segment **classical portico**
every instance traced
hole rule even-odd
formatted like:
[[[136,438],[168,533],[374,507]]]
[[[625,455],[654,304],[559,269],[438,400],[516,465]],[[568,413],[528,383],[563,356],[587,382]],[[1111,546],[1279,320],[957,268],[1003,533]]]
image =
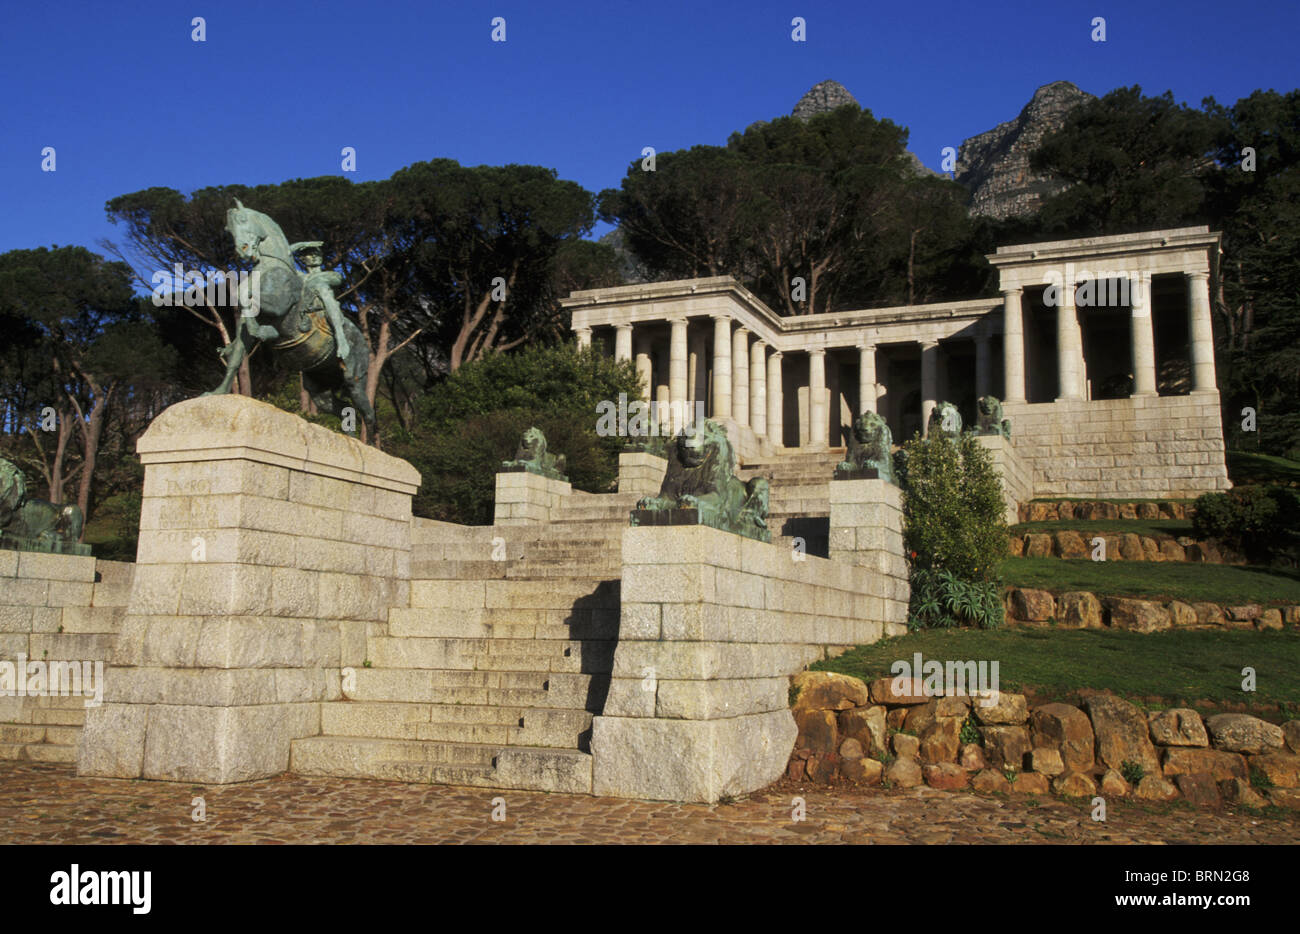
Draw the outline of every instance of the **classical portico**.
[[[1019,429],[1016,444],[1033,463],[1037,488],[1066,495],[1160,488],[1167,493],[1225,487],[1207,278],[1220,235],[1198,227],[1004,247],[987,257],[1000,276],[998,297],[781,318],[738,282],[727,276],[575,292],[565,301],[580,343],[594,343],[620,359],[634,359],[645,397],[689,418],[700,411],[728,427],[742,459],[792,450],[817,451],[844,444],[855,416],[870,410],[885,418],[897,443],[925,431],[930,413],[941,400],[956,404],[966,423],[973,423],[979,396],[997,395]],[[1185,458],[1204,475],[1184,477],[1158,458],[1165,441],[1195,442]],[[1109,449],[1104,437],[1082,454],[1062,432],[1086,433],[1100,426],[1116,435]],[[1178,436],[1165,438],[1146,423],[1172,417]],[[1114,474],[1127,468],[1143,483],[1117,481]],[[1040,439],[1025,436],[1030,428],[1046,433]]]

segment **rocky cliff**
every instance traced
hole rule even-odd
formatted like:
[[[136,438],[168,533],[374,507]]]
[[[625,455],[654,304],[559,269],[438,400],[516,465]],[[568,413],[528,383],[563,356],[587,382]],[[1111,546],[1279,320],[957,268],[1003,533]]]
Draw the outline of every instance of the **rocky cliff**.
[[[1003,123],[986,132],[968,139],[960,146],[954,179],[971,191],[970,213],[1000,219],[1032,213],[1047,198],[1063,189],[1065,185],[1052,176],[1033,172],[1029,164],[1030,155],[1045,136],[1063,126],[1069,111],[1093,97],[1067,81],[1057,81],[1039,88],[1015,120]]]

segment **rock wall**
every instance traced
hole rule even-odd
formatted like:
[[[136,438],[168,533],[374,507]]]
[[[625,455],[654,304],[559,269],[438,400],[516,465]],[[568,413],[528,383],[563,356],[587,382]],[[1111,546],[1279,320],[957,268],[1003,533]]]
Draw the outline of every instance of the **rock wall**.
[[[1205,492],[1229,489],[1217,391],[1190,395],[1044,403],[1004,403],[1005,414],[1013,420],[1015,453],[1030,467],[1035,497],[1106,498],[1193,498]]]
[[[836,673],[804,672],[794,680],[797,695],[793,710],[799,733],[786,775],[794,781],[911,787],[923,784],[946,790],[972,789],[979,792],[1053,793],[1073,797],[1126,797],[1162,801],[1180,797],[1196,805],[1300,806],[1300,719],[1278,725],[1241,713],[1220,713],[1203,719],[1194,709],[1178,708],[1147,712],[1107,692],[1080,692],[1079,704],[1049,703],[1031,707],[1023,695],[1002,693],[987,707],[977,696],[927,696],[920,681],[903,682],[904,693],[896,693],[890,677],[870,683]]]

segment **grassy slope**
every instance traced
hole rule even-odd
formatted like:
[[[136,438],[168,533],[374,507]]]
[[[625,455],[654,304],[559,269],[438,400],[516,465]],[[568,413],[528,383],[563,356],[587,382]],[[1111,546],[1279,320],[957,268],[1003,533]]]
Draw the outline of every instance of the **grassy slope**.
[[[1066,529],[1084,532],[1119,533],[1131,532],[1143,536],[1155,537],[1160,536],[1170,537],[1189,536],[1193,535],[1191,520],[1088,520],[1077,519],[1073,520],[1054,520],[1019,523],[1010,527],[1012,534],[1048,533]]]
[[[1292,630],[1273,632],[1215,630],[1184,630],[1147,634],[1115,630],[1007,629],[990,631],[964,629],[928,630],[858,647],[836,659],[815,663],[813,669],[835,671],[868,680],[891,675],[890,664],[920,651],[925,659],[999,661],[1000,688],[1015,691],[1030,689],[1039,699],[1060,698],[1080,688],[1109,689],[1132,699],[1161,698],[1154,706],[1182,705],[1205,708],[1214,705],[1244,705],[1253,709],[1277,703],[1300,711],[1300,633]],[[1242,669],[1248,666],[1257,670],[1257,690],[1253,694],[1241,691]]]
[[[1174,562],[1146,562],[1128,561],[1094,562],[1090,560],[1012,557],[1004,560],[999,568],[1005,583],[1017,586],[1056,590],[1083,590],[1109,595],[1211,602],[1223,604],[1258,603],[1265,605],[1300,604],[1300,572],[1288,569]]]
[[[1235,451],[1227,451],[1226,460],[1230,478],[1235,485],[1263,483],[1300,483],[1300,463],[1286,458],[1251,452]]]

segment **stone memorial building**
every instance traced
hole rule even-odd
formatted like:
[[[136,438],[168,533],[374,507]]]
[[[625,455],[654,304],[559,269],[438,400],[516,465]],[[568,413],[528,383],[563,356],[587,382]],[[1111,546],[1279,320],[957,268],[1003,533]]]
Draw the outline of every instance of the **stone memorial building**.
[[[796,451],[812,452],[843,444],[854,417],[867,410],[884,416],[897,442],[924,431],[931,411],[941,400],[956,404],[966,424],[974,423],[977,398],[996,395],[1013,427],[1009,456],[1017,460],[1027,486],[1015,497],[1190,497],[1228,487],[1211,328],[1209,269],[1221,237],[1204,226],[1001,247],[987,258],[999,273],[1001,297],[789,317],[779,316],[729,276],[577,291],[566,302],[579,343],[602,345],[618,359],[634,360],[643,382],[674,428],[700,409],[729,428],[742,461]]]

